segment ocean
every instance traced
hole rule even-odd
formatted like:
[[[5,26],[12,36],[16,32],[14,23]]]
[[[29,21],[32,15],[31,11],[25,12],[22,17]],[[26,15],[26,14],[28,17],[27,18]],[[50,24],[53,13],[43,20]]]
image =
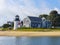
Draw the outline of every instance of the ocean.
[[[0,45],[60,45],[60,37],[46,37],[48,36],[44,37],[10,37],[6,36],[5,38],[5,36],[1,36],[0,39]]]

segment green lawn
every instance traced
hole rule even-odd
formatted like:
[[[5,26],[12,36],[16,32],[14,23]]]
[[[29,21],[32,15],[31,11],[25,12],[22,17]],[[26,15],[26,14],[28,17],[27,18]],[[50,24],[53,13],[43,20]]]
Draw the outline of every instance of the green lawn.
[[[60,31],[60,28],[56,28],[52,29],[54,28],[49,29],[43,28],[19,28],[15,31],[33,31],[44,32],[56,31]],[[3,28],[2,31],[11,31],[9,30],[14,31],[16,30],[5,28]]]
[[[60,29],[54,28],[56,29],[51,29],[39,28],[25,28],[27,29],[23,28],[18,28],[17,31],[36,31],[40,32],[38,31],[43,32],[55,31],[60,31]]]

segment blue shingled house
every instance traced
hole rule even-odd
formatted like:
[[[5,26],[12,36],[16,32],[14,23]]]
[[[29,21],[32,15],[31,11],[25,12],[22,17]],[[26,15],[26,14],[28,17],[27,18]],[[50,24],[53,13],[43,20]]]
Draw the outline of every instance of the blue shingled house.
[[[27,27],[38,28],[51,28],[51,22],[47,20],[44,18],[35,17],[31,16],[27,16],[29,17],[24,18],[23,23],[23,27]]]
[[[42,27],[42,19],[38,17],[27,16],[29,17],[25,18],[24,17],[23,24],[24,27],[29,27],[38,28]]]
[[[43,16],[42,21],[42,28],[51,28],[52,24],[49,20],[46,20]]]

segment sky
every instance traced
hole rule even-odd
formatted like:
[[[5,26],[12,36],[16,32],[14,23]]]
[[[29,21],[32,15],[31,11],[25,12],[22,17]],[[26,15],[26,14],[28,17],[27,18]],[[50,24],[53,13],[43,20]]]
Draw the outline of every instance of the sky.
[[[18,15],[19,15],[21,20],[23,20],[25,17],[30,16],[37,16],[37,17],[41,14],[49,14],[51,10],[57,10],[59,14],[60,12],[60,0],[0,0],[0,26],[7,22],[8,21],[14,21],[15,16]]]

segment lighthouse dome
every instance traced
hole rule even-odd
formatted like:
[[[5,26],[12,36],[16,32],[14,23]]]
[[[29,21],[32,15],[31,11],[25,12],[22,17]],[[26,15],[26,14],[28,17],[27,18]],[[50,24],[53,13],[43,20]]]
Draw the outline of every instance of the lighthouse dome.
[[[19,16],[20,15],[16,15],[15,17],[15,21],[20,21]]]
[[[14,16],[17,17],[19,17],[19,15]]]

